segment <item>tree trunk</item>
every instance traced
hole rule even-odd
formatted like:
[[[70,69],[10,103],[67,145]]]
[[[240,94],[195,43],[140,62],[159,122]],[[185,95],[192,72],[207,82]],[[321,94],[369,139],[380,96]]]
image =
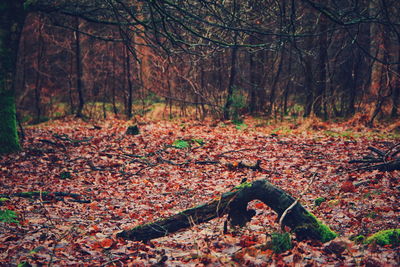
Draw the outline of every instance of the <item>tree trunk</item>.
[[[328,55],[328,39],[326,30],[327,30],[327,20],[325,16],[321,15],[319,19],[319,30],[322,34],[319,37],[319,43],[318,66],[318,81],[315,87],[314,101],[313,108],[313,112],[316,116],[321,117],[322,113],[321,108],[324,101],[324,96],[326,89],[326,67]],[[328,114],[324,113],[325,119],[326,119],[327,115]]]
[[[273,79],[273,81],[271,87],[269,99],[269,105],[267,110],[266,113],[269,117],[272,114],[275,102],[277,87],[278,82],[280,78],[281,70],[282,72],[283,60],[283,56],[285,49],[283,45],[281,48],[281,52],[278,59],[276,60],[278,61],[276,69],[276,71],[274,67],[273,70],[275,74],[276,72],[276,74]]]
[[[398,108],[400,100],[400,79],[398,76],[395,80],[392,97],[392,103],[391,114],[391,118],[397,118],[398,116]],[[397,73],[400,73],[400,64],[398,64],[397,67]],[[397,56],[398,58],[398,60],[396,61],[400,62],[400,51],[399,51]],[[400,46],[400,35],[399,37],[398,43]]]
[[[112,56],[112,74],[111,78],[112,80],[112,84],[111,82],[108,84],[111,84],[112,88],[111,87],[112,93],[112,102],[114,115],[118,115],[117,101],[116,96],[117,95],[116,90],[116,52],[115,54],[116,47],[114,43],[113,42],[111,46]]]
[[[76,17],[76,27],[77,31],[75,31],[75,52],[76,74],[76,84],[78,95],[79,102],[76,114],[76,117],[83,118],[83,110],[85,102],[84,101],[83,88],[82,75],[83,77],[82,64],[81,48],[80,41],[80,35],[79,28],[80,24],[79,19],[80,18]]]
[[[35,89],[35,104],[36,114],[35,123],[40,123],[42,119],[41,99],[42,83],[42,78],[43,58],[45,50],[45,44],[43,38],[42,31],[44,26],[40,16],[39,14],[39,18],[38,26],[39,24],[38,35],[38,44],[39,48],[37,52],[37,56],[36,60],[37,66],[36,66]]]
[[[385,36],[384,29],[383,25],[376,23],[370,23],[370,54],[377,59],[372,61],[371,72],[371,76],[369,92],[366,100],[370,114],[370,119],[368,124],[372,127],[374,119],[380,111],[380,109],[382,106],[382,91],[384,82],[382,77],[383,73],[383,65],[380,61],[384,61],[384,40]],[[379,0],[371,0],[369,4],[369,8],[370,16],[373,17],[377,16],[377,12],[379,12]]]
[[[314,83],[313,79],[312,64],[312,59],[310,59],[307,55],[304,59],[303,63],[303,67],[305,78],[304,85],[306,93],[306,97],[304,107],[304,117],[308,117],[311,114],[314,101],[314,88],[313,83]]]
[[[256,90],[258,89],[258,85],[256,82],[256,69],[255,62],[254,57],[255,59],[255,55],[254,53],[250,53],[249,57],[249,61],[250,69],[249,67],[250,75],[250,94],[249,92],[250,97],[249,106],[249,110],[250,114],[256,114],[254,113],[259,110],[257,110],[257,104],[256,106],[257,101],[256,94]]]
[[[224,194],[219,198],[202,205],[183,211],[177,214],[155,222],[141,225],[129,230],[122,231],[116,236],[126,239],[140,241],[145,241],[165,236],[181,229],[187,228],[193,225],[209,221],[215,218],[228,214],[231,225],[244,226],[255,214],[255,210],[247,210],[248,203],[257,199],[263,202],[278,213],[279,218],[296,200],[281,189],[264,180],[258,180],[252,183],[243,183],[232,190]],[[335,238],[336,234],[305,209],[302,205],[297,202],[291,210],[284,218],[282,223],[291,228],[299,239],[314,239],[322,242],[326,242]]]
[[[20,149],[16,127],[16,115],[14,91],[14,86],[18,48],[21,33],[25,17],[25,12],[23,7],[24,1],[8,0],[3,0],[0,6],[0,154],[10,153]]]
[[[236,74],[236,64],[237,52],[238,48],[235,44],[232,49],[231,54],[231,66],[229,79],[227,95],[225,104],[223,112],[223,116],[225,120],[229,120],[230,118],[230,110],[233,103],[232,97],[233,95],[234,85]]]
[[[132,108],[133,94],[133,90],[131,76],[131,68],[130,55],[127,47],[125,47],[125,51],[126,67],[126,77],[128,88],[128,93],[126,109],[126,114],[129,119],[133,118],[132,117]]]

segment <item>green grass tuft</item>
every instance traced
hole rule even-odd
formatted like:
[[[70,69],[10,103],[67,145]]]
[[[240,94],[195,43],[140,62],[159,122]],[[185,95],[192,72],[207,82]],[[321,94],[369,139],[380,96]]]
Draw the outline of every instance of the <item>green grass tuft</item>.
[[[0,210],[0,222],[7,223],[19,223],[19,221],[15,219],[19,216],[14,211],[5,209],[7,210]]]
[[[188,148],[190,147],[189,141],[188,143],[187,141],[178,139],[179,140],[175,140],[172,144],[173,147],[181,149]]]

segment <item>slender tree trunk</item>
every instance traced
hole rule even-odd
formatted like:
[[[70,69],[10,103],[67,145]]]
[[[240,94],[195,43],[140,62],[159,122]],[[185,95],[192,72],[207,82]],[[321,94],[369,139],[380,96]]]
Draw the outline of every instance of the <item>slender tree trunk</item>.
[[[287,115],[288,113],[288,101],[290,89],[291,83],[291,78],[288,78],[287,81],[283,96],[284,97],[283,104],[283,114],[281,115]],[[288,61],[288,66],[287,73],[288,77],[291,77],[292,75],[292,45],[289,50]]]
[[[284,46],[283,48],[282,46],[281,51],[278,61],[277,65],[278,64],[275,77],[273,78],[273,82],[272,82],[270,94],[269,99],[269,105],[266,113],[268,116],[272,114],[273,109],[275,101],[276,96],[277,86],[280,76],[282,69],[283,62]]]
[[[367,106],[369,110],[370,114],[370,118],[369,125],[373,127],[373,121],[379,111],[376,109],[380,109],[382,100],[381,98],[383,67],[382,63],[376,60],[372,61],[371,71],[370,90],[366,100]],[[384,43],[383,41],[385,37],[384,34],[384,26],[376,23],[371,23],[370,28],[370,54],[374,56],[377,60],[383,60],[384,56]],[[371,17],[377,16],[378,9],[379,5],[379,0],[371,0],[369,3],[369,9]]]
[[[313,85],[313,78],[311,58],[305,58],[304,63],[303,61],[304,66],[303,67],[304,69],[305,81],[306,99],[304,109],[304,117],[308,117],[311,113],[314,100]]]
[[[83,118],[83,110],[85,102],[84,99],[83,86],[82,75],[83,77],[82,62],[81,48],[80,39],[80,31],[79,33],[80,22],[78,17],[76,17],[76,27],[77,31],[75,31],[75,52],[76,74],[76,84],[78,95],[79,102],[76,114],[76,117]]]
[[[42,118],[41,99],[42,81],[42,62],[45,49],[45,46],[42,34],[43,26],[43,24],[40,15],[39,17],[39,21],[38,26],[39,24],[38,39],[38,44],[39,48],[37,52],[37,59],[35,87],[35,101],[36,117],[35,121],[36,123],[40,123]]]
[[[231,66],[229,80],[227,89],[228,88],[225,105],[224,107],[223,116],[225,120],[229,120],[230,118],[230,109],[233,103],[232,99],[234,88],[234,84],[237,71],[236,68],[236,63],[238,47],[235,45],[232,49],[231,53],[230,64]]]
[[[127,108],[126,113],[126,114],[129,119],[132,118],[132,108],[133,94],[133,90],[131,76],[131,68],[130,55],[128,50],[125,46],[126,67],[126,78],[128,86]]]
[[[392,97],[392,102],[391,117],[393,118],[397,118],[398,116],[398,111],[400,99],[400,78],[398,77],[396,77],[394,84],[393,92]],[[397,67],[397,73],[400,74],[400,64],[398,64]],[[398,60],[396,61],[400,62],[400,51],[398,51]],[[400,38],[398,44],[400,45]]]
[[[252,53],[250,53],[249,58],[250,69],[249,67],[250,75],[250,93],[249,106],[249,110],[250,114],[254,114],[256,110],[256,94],[255,89],[256,91],[255,80],[255,72],[254,67],[255,69],[254,58],[254,54]]]
[[[361,56],[359,51],[355,51],[353,55],[351,60],[353,64],[352,65],[352,70],[349,89],[348,95],[349,93],[349,100],[347,108],[346,113],[349,116],[354,115],[355,111],[355,105],[356,101],[359,76],[361,69],[360,70],[361,60]]]
[[[200,90],[204,90],[206,86],[205,83],[205,73],[203,63],[200,63]],[[201,119],[204,120],[207,114],[207,109],[206,111],[205,105],[202,98],[199,98],[201,102],[200,107],[201,105]]]
[[[112,44],[112,75],[111,80],[112,78],[112,83],[110,82],[111,87],[112,86],[111,91],[112,89],[112,99],[113,111],[116,116],[118,114],[118,110],[116,102],[116,77],[116,69],[115,65],[116,57],[115,50],[116,48],[114,44]]]
[[[16,113],[14,91],[15,83],[14,85],[15,78],[16,66],[19,42],[25,17],[25,12],[23,7],[24,1],[10,0],[3,0],[0,6],[0,154],[10,153],[20,149],[16,126]]]
[[[319,44],[318,67],[318,81],[315,87],[314,101],[313,108],[313,113],[321,118],[321,110],[322,104],[324,100],[324,96],[326,89],[326,67],[328,54],[327,52],[328,48],[327,31],[326,33],[327,25],[327,20],[325,16],[321,14],[319,21],[319,31],[322,33],[319,38]]]

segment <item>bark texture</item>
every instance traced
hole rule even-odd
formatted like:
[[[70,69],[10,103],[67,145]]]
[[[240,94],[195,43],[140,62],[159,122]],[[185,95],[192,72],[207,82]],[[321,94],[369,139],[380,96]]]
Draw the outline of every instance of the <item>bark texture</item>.
[[[199,224],[227,214],[231,225],[235,225],[244,226],[255,214],[255,210],[247,210],[248,203],[257,199],[263,202],[275,211],[280,217],[284,212],[295,200],[292,196],[265,180],[258,180],[252,183],[244,183],[225,193],[219,198],[209,202],[181,212],[170,217],[146,224],[140,225],[132,229],[123,231],[117,234],[117,236],[128,240],[145,241],[165,236],[178,231],[178,230],[187,228],[195,224]],[[305,209],[301,204],[297,203],[289,213],[283,218],[283,224],[291,228],[296,235],[298,239],[312,239],[326,242],[335,238],[336,234]]]
[[[23,6],[23,1],[9,0],[1,1],[0,8],[0,154],[10,153],[19,150],[20,146],[18,140],[16,125],[16,113],[14,99],[14,81],[19,40],[25,16]]]

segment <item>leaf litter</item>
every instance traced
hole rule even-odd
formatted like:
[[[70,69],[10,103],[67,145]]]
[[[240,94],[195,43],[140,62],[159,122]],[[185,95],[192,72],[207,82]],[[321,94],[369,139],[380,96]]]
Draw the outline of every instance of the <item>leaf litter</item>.
[[[362,235],[367,236],[382,229],[399,228],[399,172],[351,171],[350,159],[360,157],[368,146],[382,147],[400,141],[395,139],[382,139],[360,134],[355,137],[333,136],[306,129],[288,134],[278,132],[247,121],[245,130],[230,124],[190,121],[172,122],[141,122],[139,135],[125,135],[129,122],[113,119],[102,122],[100,129],[88,123],[65,119],[27,128],[23,151],[0,159],[0,194],[9,196],[21,192],[64,192],[78,194],[85,202],[69,197],[13,197],[2,203],[1,209],[16,212],[19,223],[0,223],[0,264],[8,265],[25,262],[35,265],[160,265],[207,265],[211,266],[230,265],[328,265],[399,265],[399,248],[357,244],[348,239]],[[297,197],[315,172],[318,176],[300,201],[341,236],[325,245],[311,241],[293,241],[293,248],[278,255],[264,246],[274,232],[279,231],[277,216],[266,206],[256,201],[250,204],[258,213],[243,229],[229,229],[228,234],[223,234],[224,217],[147,243],[119,240],[114,237],[119,231],[174,214],[182,210],[204,203],[239,184],[244,177],[248,182],[265,178]],[[261,161],[262,170],[226,168],[226,161],[235,166],[244,159],[250,162]],[[196,164],[196,161],[220,162],[218,164]],[[325,198],[317,207],[314,202],[318,198]],[[66,178],[60,179],[63,172]]]

